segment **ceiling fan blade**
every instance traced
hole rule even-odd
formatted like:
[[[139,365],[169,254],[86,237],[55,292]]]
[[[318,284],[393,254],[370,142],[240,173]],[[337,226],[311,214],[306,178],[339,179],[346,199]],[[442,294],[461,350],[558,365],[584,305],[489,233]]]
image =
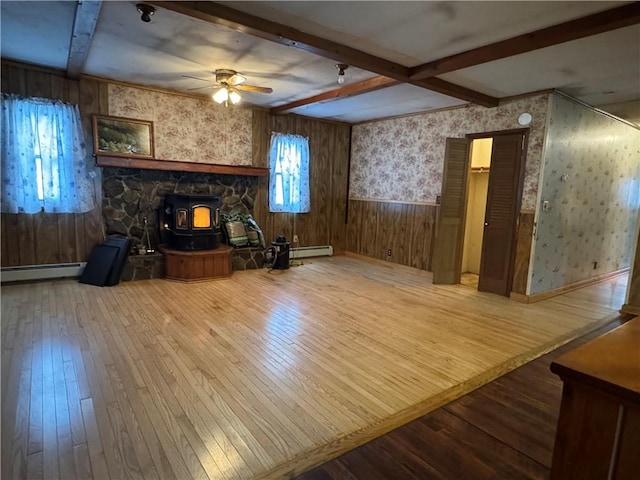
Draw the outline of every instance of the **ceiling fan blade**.
[[[221,86],[219,85],[210,85],[208,86],[204,86],[202,87],[190,88],[186,90],[192,91],[196,90],[209,89],[219,88]]]
[[[203,79],[201,78],[188,75],[181,75],[183,76],[181,77],[194,79],[202,81],[211,82],[211,79]]]
[[[231,85],[236,86],[246,81],[246,77],[240,74],[237,73],[228,78],[227,82]]]
[[[264,87],[249,85],[236,85],[235,87],[236,89],[245,91],[261,93],[269,94],[273,92],[273,89],[269,87]]]

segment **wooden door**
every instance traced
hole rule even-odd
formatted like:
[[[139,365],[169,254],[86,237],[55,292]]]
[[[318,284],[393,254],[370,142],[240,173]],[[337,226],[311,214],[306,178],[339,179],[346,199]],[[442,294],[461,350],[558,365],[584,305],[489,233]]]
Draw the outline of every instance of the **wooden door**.
[[[523,169],[523,158],[525,137],[523,133],[494,136],[491,159],[486,209],[478,290],[508,296],[512,286],[518,211],[520,206]]]
[[[468,167],[468,147],[469,143],[467,139],[447,138],[446,144],[441,201],[439,212],[437,231],[434,245],[433,262],[433,284],[455,284],[460,283],[462,255],[462,247],[464,236],[464,219],[467,195]]]

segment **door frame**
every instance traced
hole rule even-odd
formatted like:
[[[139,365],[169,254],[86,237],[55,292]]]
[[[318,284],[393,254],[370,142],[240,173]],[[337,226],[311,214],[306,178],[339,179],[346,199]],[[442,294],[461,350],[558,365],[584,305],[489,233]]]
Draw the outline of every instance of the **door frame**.
[[[514,226],[511,237],[511,254],[509,259],[508,274],[507,297],[509,297],[513,286],[514,273],[517,248],[517,235],[519,227],[519,220],[522,201],[522,196],[524,185],[524,179],[530,128],[519,128],[514,129],[475,133],[464,135],[469,143],[469,155],[467,161],[467,171],[471,168],[470,162],[471,154],[471,144],[473,140],[477,139],[519,134],[523,135],[523,140],[522,151],[519,160],[519,171],[518,186],[516,196],[516,207],[514,213],[513,224]],[[463,210],[462,227],[460,234],[461,249],[463,248],[467,213],[467,201],[469,184],[467,180],[465,195],[465,206]],[[461,264],[457,267],[461,276],[462,265]],[[489,169],[489,180],[491,177],[491,166]]]

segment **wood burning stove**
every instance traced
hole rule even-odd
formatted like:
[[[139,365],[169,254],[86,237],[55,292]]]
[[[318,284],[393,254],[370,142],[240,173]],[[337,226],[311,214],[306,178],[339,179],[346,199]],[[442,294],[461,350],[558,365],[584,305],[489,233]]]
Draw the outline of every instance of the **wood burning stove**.
[[[220,198],[208,195],[189,194],[169,194],[164,197],[164,205],[159,212],[160,237],[162,242],[172,249],[189,251],[194,250],[211,250],[217,247],[216,234],[219,234],[219,214]]]

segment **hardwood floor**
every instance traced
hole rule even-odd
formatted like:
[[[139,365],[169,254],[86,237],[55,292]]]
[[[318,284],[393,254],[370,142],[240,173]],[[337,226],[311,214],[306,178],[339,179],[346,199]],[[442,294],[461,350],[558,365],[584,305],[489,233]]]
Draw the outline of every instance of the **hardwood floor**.
[[[476,289],[477,291],[479,279],[479,275],[477,274],[472,273],[468,272],[465,272],[461,274],[461,278],[460,283],[461,285]]]
[[[393,264],[343,257],[305,261],[303,266],[269,275],[266,270],[237,272],[230,279],[191,284],[157,280],[131,282],[104,288],[80,284],[72,280],[2,286],[2,478],[214,478],[218,479],[287,478],[345,452],[441,406],[573,338],[594,329],[616,316],[626,290],[626,276],[534,304],[522,304],[460,286],[434,286],[428,273]],[[432,425],[444,424],[451,411]]]
[[[484,479],[545,479],[549,477],[563,384],[561,380],[549,370],[551,362],[563,353],[622,324],[622,317],[601,328],[547,354],[414,421],[299,476],[295,480],[394,480],[401,478],[406,480],[451,479],[479,480]]]

